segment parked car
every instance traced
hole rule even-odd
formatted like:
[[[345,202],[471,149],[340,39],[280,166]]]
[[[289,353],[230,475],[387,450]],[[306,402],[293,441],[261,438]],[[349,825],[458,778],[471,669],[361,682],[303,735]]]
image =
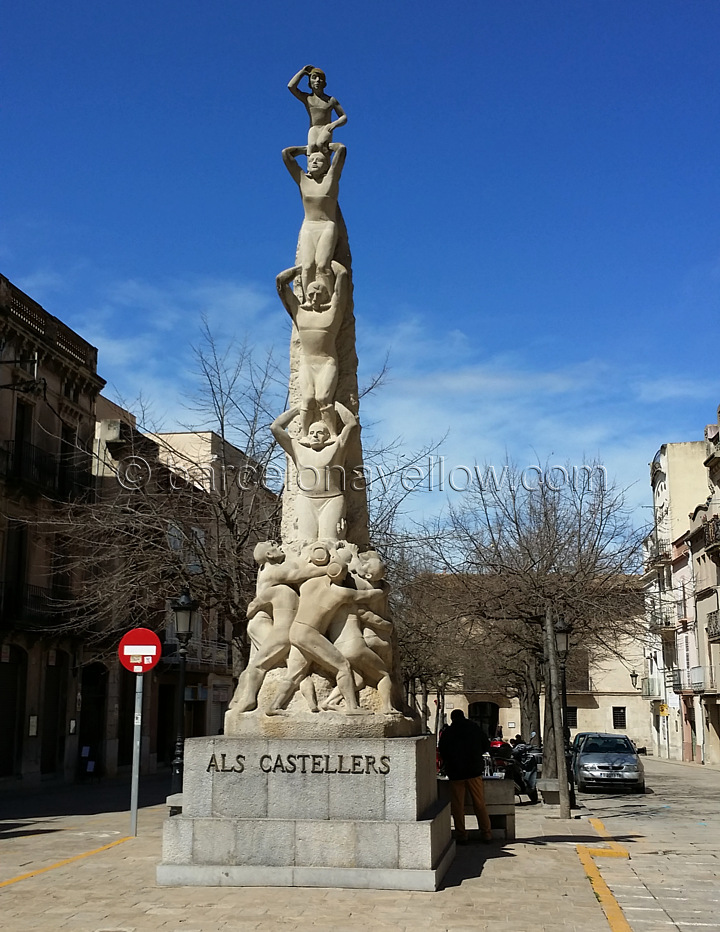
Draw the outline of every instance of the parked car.
[[[643,793],[645,789],[645,780],[644,767],[632,742],[628,736],[611,733],[585,733],[576,737],[573,749],[573,775],[578,790],[582,792],[591,787],[608,787],[613,785],[630,789],[635,792]]]

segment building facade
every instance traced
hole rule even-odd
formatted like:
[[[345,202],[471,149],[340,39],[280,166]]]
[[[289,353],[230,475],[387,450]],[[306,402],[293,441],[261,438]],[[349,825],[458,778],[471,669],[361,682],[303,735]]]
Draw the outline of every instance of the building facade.
[[[171,436],[185,464],[175,475],[166,459],[169,438],[143,436],[132,414],[100,395],[105,382],[97,373],[97,350],[4,277],[0,276],[0,701],[0,784],[64,782],[114,775],[132,767],[135,679],[117,660],[120,635],[134,626],[156,629],[164,645],[159,665],[145,677],[140,769],[146,772],[169,766],[174,757],[179,658],[170,601],[181,594],[164,581],[164,564],[181,564],[190,580],[200,568],[201,549],[217,549],[217,522],[207,521],[208,509],[199,507],[180,538],[170,519],[160,526],[168,560],[160,556],[159,572],[142,586],[141,610],[94,616],[92,594],[108,586],[108,576],[84,552],[88,542],[68,522],[69,505],[75,513],[94,514],[102,536],[107,504],[127,489],[124,457],[141,452],[149,460],[165,491],[190,488],[196,504],[208,500],[214,490],[199,479],[218,458],[219,437],[211,433]],[[186,736],[218,734],[234,688],[231,620],[213,604],[201,605],[188,647],[186,683],[182,703]],[[222,461],[248,464],[240,451],[225,443]],[[259,497],[270,514],[277,497],[260,488]],[[123,585],[121,559],[117,559],[116,583]],[[252,554],[253,539],[247,539],[244,548]]]
[[[105,382],[97,375],[97,350],[6,279],[0,275],[0,571],[0,699],[4,713],[0,718],[0,782],[74,779],[80,766],[79,756],[83,734],[94,711],[91,702],[83,702],[82,643],[60,611],[75,583],[69,571],[62,536],[56,531],[55,516],[71,500],[92,495],[92,446],[96,399]]]
[[[662,445],[651,465],[651,485],[653,492],[654,529],[645,542],[645,581],[649,642],[645,654],[643,696],[650,702],[654,750],[659,756],[699,763],[720,763],[720,722],[718,718],[718,686],[720,633],[717,629],[720,562],[720,539],[716,540],[718,524],[718,484],[720,480],[719,426],[706,427],[704,441]]]

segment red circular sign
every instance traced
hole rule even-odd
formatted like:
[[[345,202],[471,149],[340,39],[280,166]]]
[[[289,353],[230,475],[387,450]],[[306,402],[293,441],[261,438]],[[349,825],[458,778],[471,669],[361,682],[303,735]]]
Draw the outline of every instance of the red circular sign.
[[[140,627],[127,632],[121,639],[119,647],[119,658],[122,665],[132,673],[145,673],[152,669],[160,660],[162,649],[161,643],[157,635],[149,629]]]

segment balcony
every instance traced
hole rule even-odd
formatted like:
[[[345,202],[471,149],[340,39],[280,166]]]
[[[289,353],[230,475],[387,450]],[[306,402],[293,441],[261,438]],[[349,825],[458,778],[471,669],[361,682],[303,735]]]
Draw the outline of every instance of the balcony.
[[[675,629],[677,622],[677,615],[674,607],[664,605],[660,607],[651,608],[648,618],[649,627],[651,631],[659,631],[671,629]]]
[[[52,589],[13,582],[0,583],[0,618],[3,628],[33,628],[51,624],[56,625],[62,620],[61,603],[55,596]]]
[[[704,526],[704,541],[705,549],[708,554],[714,555],[720,553],[720,517],[716,515],[711,518]]]
[[[712,666],[695,666],[688,669],[673,668],[673,690],[677,693],[687,691],[692,691],[696,693],[717,693],[717,680],[715,670]]]
[[[716,684],[715,669],[711,666],[695,666],[690,669],[690,679],[691,687],[694,692],[701,693],[709,692],[713,693],[717,691]]]
[[[641,681],[641,692],[643,699],[652,700],[659,700],[664,698],[664,690],[661,677],[657,675],[650,675],[652,676],[643,677]]]
[[[706,628],[707,635],[710,640],[715,641],[720,640],[720,610],[716,610],[708,613],[707,617]]]
[[[669,538],[659,534],[654,534],[648,541],[646,558],[648,565],[669,562],[671,558],[672,547]]]
[[[30,444],[11,441],[5,441],[0,444],[0,477],[27,490],[38,492],[65,500],[74,499],[85,495],[93,488],[93,479],[91,471],[71,461],[69,457],[61,457]]]
[[[40,305],[9,282],[10,290],[10,301],[8,309],[10,319],[20,325],[19,329],[26,334],[29,333],[45,345],[50,347],[62,357],[69,358],[85,367],[94,375],[97,371],[97,350],[61,321],[51,315]]]
[[[672,669],[672,687],[674,692],[679,693],[684,691],[688,691],[691,689],[690,678],[690,671],[687,669],[682,669],[676,667]]]
[[[232,661],[229,642],[220,640],[190,638],[187,648],[187,664],[227,672],[232,671]],[[169,664],[179,664],[179,655],[177,651],[178,643],[177,639],[169,634],[165,639],[163,647],[163,660]]]
[[[0,476],[6,480],[40,492],[53,493],[58,492],[59,460],[57,456],[30,444],[11,441],[5,441],[0,451]]]

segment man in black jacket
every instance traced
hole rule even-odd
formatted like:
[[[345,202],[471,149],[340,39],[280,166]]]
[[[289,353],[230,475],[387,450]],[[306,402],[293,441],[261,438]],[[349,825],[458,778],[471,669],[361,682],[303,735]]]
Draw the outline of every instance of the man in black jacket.
[[[459,844],[466,844],[468,840],[468,833],[465,826],[465,801],[466,787],[470,792],[483,843],[488,843],[492,840],[491,825],[485,804],[483,783],[484,761],[483,755],[490,750],[490,741],[477,724],[466,719],[462,710],[456,708],[451,714],[451,724],[443,730],[439,743],[438,750],[444,764],[445,770],[450,782],[451,802],[451,811],[455,827],[456,838]]]

